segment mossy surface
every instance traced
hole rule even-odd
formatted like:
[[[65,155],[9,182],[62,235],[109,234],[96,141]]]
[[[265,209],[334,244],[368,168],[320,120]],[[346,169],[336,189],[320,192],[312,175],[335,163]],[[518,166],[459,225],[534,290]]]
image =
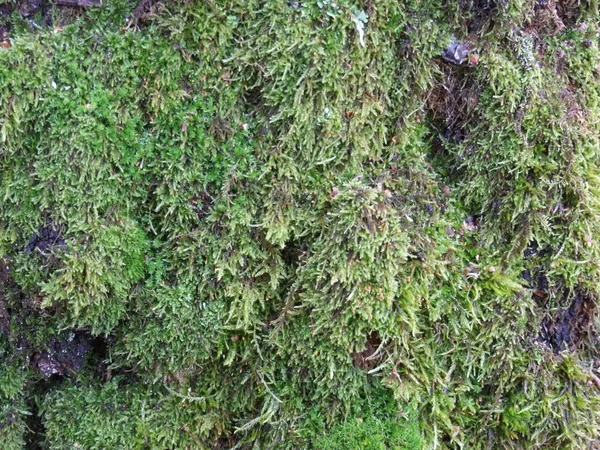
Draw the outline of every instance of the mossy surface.
[[[4,37],[0,51],[0,436],[3,449],[244,449],[597,448],[600,444],[600,379],[597,307],[600,251],[600,52],[598,7],[595,1],[555,0],[443,1],[439,0],[153,1],[104,0],[102,7],[85,9],[52,8],[23,18],[23,1],[0,1]],[[456,64],[441,56],[450,48],[464,48],[467,56]]]

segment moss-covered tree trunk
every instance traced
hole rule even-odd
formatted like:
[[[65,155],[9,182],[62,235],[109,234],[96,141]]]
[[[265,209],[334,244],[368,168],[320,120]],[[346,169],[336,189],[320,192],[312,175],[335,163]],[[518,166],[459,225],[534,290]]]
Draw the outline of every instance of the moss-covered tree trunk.
[[[0,435],[1,449],[230,449],[600,449],[600,363],[597,310],[600,274],[600,24],[596,0],[268,0],[152,1],[104,0],[99,8],[72,8],[32,1],[0,0]]]

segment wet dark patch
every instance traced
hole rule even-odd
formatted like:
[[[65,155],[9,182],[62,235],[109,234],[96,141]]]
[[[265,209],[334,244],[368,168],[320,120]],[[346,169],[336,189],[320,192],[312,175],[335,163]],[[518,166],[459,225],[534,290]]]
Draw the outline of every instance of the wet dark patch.
[[[539,266],[535,267],[535,262],[551,253],[551,249],[547,247],[542,247],[534,240],[529,243],[523,252],[523,257],[526,262],[530,263],[530,267],[523,270],[522,275],[527,287],[532,290],[532,294],[541,307],[547,307],[547,301],[550,295],[555,295],[556,288],[551,290],[550,284],[545,271]]]
[[[45,256],[46,256],[51,252],[58,247],[64,247],[66,243],[62,236],[62,227],[49,222],[36,233],[31,236],[27,245],[25,248],[25,252],[29,253],[36,252]]]
[[[365,350],[351,354],[355,367],[356,367],[362,370],[370,370],[378,366],[382,358],[382,353],[376,354],[382,343],[382,340],[377,332],[373,332],[366,338]]]
[[[50,378],[54,376],[61,376],[74,374],[82,369],[91,346],[91,338],[88,333],[77,331],[70,331],[65,333],[58,338],[52,336],[47,344],[46,349],[34,355],[31,361],[32,366],[42,374],[46,378]]]
[[[237,440],[235,435],[229,435],[225,436],[222,436],[218,438],[215,442],[213,449],[215,450],[219,450],[230,449],[235,447],[237,443]]]
[[[480,34],[487,26],[491,26],[493,24],[493,20],[497,11],[497,0],[469,0],[469,8],[471,12],[470,19],[467,24],[468,32],[472,34]]]
[[[122,368],[111,368],[109,363],[110,355],[110,349],[114,346],[116,338],[111,335],[99,335],[90,340],[90,349],[86,357],[86,370],[93,375],[94,378],[102,380],[105,382],[110,380],[114,376],[120,376],[127,377],[132,376],[132,369]]]
[[[497,4],[497,0],[457,0],[459,1],[446,2],[449,20],[463,27],[463,30],[472,35],[479,35],[483,34],[494,25],[498,9]]]
[[[257,85],[246,90],[243,95],[243,102],[244,106],[249,113],[253,113],[257,112],[265,107],[265,101],[262,90],[261,86]]]
[[[43,4],[42,0],[21,0],[17,2],[17,9],[24,18],[28,18],[33,16],[36,14],[41,12]]]
[[[208,215],[214,204],[214,199],[208,192],[204,191],[194,196],[189,200],[193,207],[199,220],[202,220]]]
[[[295,269],[299,266],[302,257],[308,250],[308,245],[297,240],[291,240],[287,242],[281,252],[281,256],[286,265]]]
[[[559,283],[557,286],[551,285],[545,271],[540,268],[533,269],[527,269],[522,273],[523,277],[527,283],[528,288],[531,290],[533,297],[539,307],[545,309],[549,309],[550,307],[549,301],[557,296],[557,294],[565,291],[564,287]]]
[[[4,3],[0,5],[0,43],[4,42],[8,39],[11,28],[11,16],[13,11],[13,7],[12,3]]]
[[[524,258],[530,258],[536,256],[540,254],[540,247],[537,241],[531,241],[526,248],[523,253]]]
[[[573,351],[580,347],[587,341],[591,326],[594,320],[596,309],[596,302],[594,296],[590,293],[586,291],[578,289],[571,293],[568,289],[563,290],[562,304],[570,302],[567,307],[560,308],[550,316],[543,320],[541,326],[539,336],[540,341],[547,345],[556,353],[565,350]],[[545,293],[544,288],[547,287],[541,279],[538,283],[538,289],[535,293]]]
[[[8,288],[10,273],[10,267],[8,263],[5,259],[0,258],[0,334],[7,336],[10,330],[10,319],[7,307],[7,300],[6,296]]]
[[[134,27],[138,29],[144,27],[149,23],[151,18],[161,6],[163,0],[140,0],[134,10],[132,11],[130,19],[128,24],[128,28]]]
[[[38,450],[47,449],[45,442],[46,429],[45,428],[39,402],[56,384],[56,380],[43,380],[32,385],[32,395],[28,395],[26,402],[27,410],[30,414],[24,416],[26,425],[24,439],[25,443],[24,450]]]
[[[541,298],[547,298],[550,287],[549,286],[549,282],[547,276],[543,273],[538,273],[536,280],[536,291],[534,294]]]

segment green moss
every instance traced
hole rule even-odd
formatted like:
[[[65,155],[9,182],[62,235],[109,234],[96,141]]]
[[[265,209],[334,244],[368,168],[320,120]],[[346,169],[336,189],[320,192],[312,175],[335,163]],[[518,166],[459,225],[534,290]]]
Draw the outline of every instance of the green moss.
[[[322,450],[329,449],[410,450],[423,449],[423,443],[420,432],[416,409],[409,405],[399,405],[384,393],[373,392],[363,408],[356,408],[359,415],[347,418],[324,433],[314,425],[319,424],[318,414],[312,413],[312,423],[315,433],[313,440],[312,448]]]
[[[52,273],[49,280],[41,284],[41,294],[45,297],[41,307],[54,306],[64,304],[69,312],[69,320],[80,327],[89,326],[94,334],[110,331],[127,310],[127,302],[132,286],[143,277],[145,270],[144,258],[147,245],[145,234],[129,221],[121,220],[119,225],[107,226],[100,225],[97,229],[90,227],[91,236],[83,238],[80,243],[73,245],[62,257],[60,263],[61,267]]]
[[[24,448],[24,439],[26,427],[25,422],[25,418],[30,414],[24,404],[23,391],[26,373],[22,371],[15,364],[11,364],[6,359],[0,370],[0,439],[4,448],[8,450],[16,450]]]
[[[445,448],[588,448],[597,444],[600,394],[593,383],[598,344],[596,310],[599,251],[598,82],[597,7],[594,2],[560,2],[555,13],[530,0],[488,2],[307,0],[302,2],[233,0],[160,2],[148,16],[129,22],[136,2],[106,0],[104,7],[84,9],[78,19],[62,28],[31,30],[24,20],[12,20],[11,48],[0,48],[0,258],[8,269],[0,269],[0,438],[12,448],[38,444],[45,448],[341,448],[388,449]],[[96,338],[82,370],[45,381],[34,363],[53,337],[67,330]],[[439,55],[452,42],[468,43],[474,56],[461,68],[444,63]],[[26,433],[28,410],[45,424],[45,434]],[[35,244],[48,228],[60,230],[52,243]]]
[[[91,384],[79,385],[67,385],[47,396],[43,404],[45,429],[46,429],[51,449],[60,449],[81,447],[90,449],[115,448],[141,449],[146,448],[167,449],[210,448],[224,429],[223,419],[214,408],[214,403],[209,399],[200,398],[165,390],[156,386],[147,386],[143,383],[126,384],[122,378],[115,378],[101,386]]]

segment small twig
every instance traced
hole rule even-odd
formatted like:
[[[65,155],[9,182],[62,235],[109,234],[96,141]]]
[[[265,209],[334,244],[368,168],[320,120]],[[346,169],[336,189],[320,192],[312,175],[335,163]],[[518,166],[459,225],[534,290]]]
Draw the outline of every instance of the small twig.
[[[102,6],[102,0],[53,0],[53,3],[57,5],[68,6],[91,7]]]
[[[206,401],[206,397],[202,397],[190,396],[182,394],[176,391],[165,385],[164,384],[165,389],[171,393],[171,394],[188,401],[193,402],[197,401],[200,402],[204,402]]]
[[[600,389],[600,378],[590,371],[585,371],[585,373],[589,376],[596,386]]]

